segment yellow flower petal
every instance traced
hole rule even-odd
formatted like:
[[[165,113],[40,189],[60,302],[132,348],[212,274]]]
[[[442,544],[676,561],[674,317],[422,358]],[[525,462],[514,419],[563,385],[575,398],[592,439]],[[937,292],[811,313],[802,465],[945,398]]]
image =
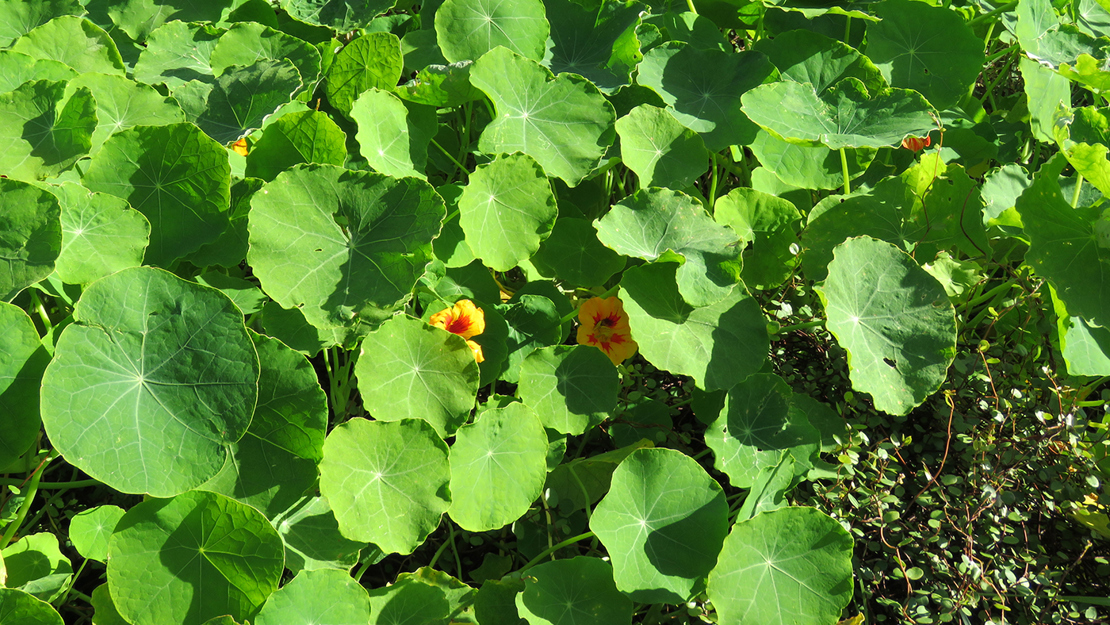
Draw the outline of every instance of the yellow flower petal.
[[[604,352],[615,365],[634,355],[638,348],[637,344],[631,337],[628,317],[623,308],[623,304],[617,297],[603,298],[594,297],[582,304],[579,310],[580,325],[578,329],[577,338],[579,344],[596,346]]]
[[[465,339],[469,339],[484,332],[485,327],[484,312],[469,300],[461,300],[452,307],[434,314],[429,318],[429,324],[460,336]]]

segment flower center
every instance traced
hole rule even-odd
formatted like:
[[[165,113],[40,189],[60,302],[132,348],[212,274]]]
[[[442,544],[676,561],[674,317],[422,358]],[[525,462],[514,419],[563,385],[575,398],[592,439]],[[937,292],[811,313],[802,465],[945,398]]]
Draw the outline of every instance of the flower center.
[[[460,335],[466,332],[470,326],[470,320],[465,316],[453,319],[447,324],[446,330],[451,333]]]

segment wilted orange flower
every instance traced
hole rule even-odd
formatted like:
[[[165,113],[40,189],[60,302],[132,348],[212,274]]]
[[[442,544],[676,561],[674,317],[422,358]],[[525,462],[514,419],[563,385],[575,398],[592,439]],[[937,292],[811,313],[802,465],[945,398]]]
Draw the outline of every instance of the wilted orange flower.
[[[232,145],[232,149],[237,153],[245,157],[248,153],[248,145],[245,137],[243,137],[238,140]]]
[[[471,301],[465,299],[457,302],[453,307],[445,309],[432,315],[429,321],[430,325],[437,327],[464,338],[474,355],[476,362],[480,363],[484,361],[481,345],[469,339],[484,332],[485,327],[484,312]]]
[[[638,345],[631,337],[628,316],[623,309],[623,303],[616,297],[602,298],[594,297],[582,304],[579,310],[579,326],[577,334],[577,340],[579,344],[596,346],[604,352],[615,365],[632,356],[638,350]]]
[[[903,139],[901,144],[903,148],[915,151],[919,151],[930,145],[931,141],[930,137],[927,135],[923,138],[908,136]]]

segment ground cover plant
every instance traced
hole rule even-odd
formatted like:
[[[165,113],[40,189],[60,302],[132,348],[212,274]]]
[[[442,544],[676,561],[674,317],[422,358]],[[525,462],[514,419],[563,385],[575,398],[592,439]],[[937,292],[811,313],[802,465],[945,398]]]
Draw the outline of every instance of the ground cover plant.
[[[1109,436],[1110,391],[1110,160],[1110,8],[1099,0],[808,2],[792,0],[401,0],[35,1],[0,0],[0,542],[0,624],[305,624],[1022,623],[1106,622],[1110,613]]]

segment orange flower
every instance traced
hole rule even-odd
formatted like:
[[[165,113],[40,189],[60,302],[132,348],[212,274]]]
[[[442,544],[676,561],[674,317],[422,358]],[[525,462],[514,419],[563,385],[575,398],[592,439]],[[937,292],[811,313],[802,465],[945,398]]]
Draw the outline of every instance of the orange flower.
[[[466,339],[467,344],[474,355],[476,362],[480,363],[484,361],[481,345],[469,339],[484,332],[485,327],[484,312],[471,301],[463,299],[457,302],[453,307],[445,309],[432,315],[429,321],[430,325],[442,329]]]
[[[930,145],[931,141],[930,137],[927,135],[923,138],[908,136],[903,139],[901,144],[903,148],[915,151],[919,151]]]
[[[237,153],[245,157],[248,153],[248,146],[245,136],[239,139],[232,145],[232,149]]]
[[[628,315],[624,312],[622,303],[616,296],[605,299],[594,297],[582,304],[579,310],[579,326],[577,334],[577,340],[579,344],[596,346],[604,352],[615,365],[632,356],[638,349],[637,343],[631,338]]]

